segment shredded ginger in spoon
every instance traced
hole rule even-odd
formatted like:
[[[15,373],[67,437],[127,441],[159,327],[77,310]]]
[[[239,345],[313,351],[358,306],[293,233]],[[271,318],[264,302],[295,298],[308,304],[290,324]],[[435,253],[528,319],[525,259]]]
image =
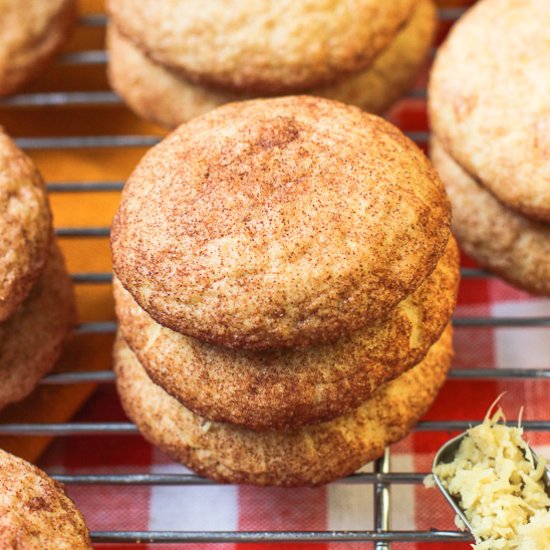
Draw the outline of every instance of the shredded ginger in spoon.
[[[482,424],[470,428],[460,446],[452,463],[438,465],[434,472],[452,495],[457,498],[471,525],[476,542],[473,548],[477,550],[517,549],[522,550],[550,550],[550,499],[546,492],[542,478],[545,473],[545,461],[539,456],[536,466],[531,449],[523,438],[523,429],[519,422],[517,427],[506,427],[504,413],[500,407],[491,415],[495,402],[488,412]],[[457,517],[457,527],[464,529],[461,520]]]

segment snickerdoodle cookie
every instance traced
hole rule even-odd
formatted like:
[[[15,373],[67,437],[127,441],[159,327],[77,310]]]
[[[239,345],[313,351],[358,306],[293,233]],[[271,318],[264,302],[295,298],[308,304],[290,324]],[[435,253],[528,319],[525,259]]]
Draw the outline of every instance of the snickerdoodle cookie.
[[[0,449],[0,548],[7,550],[92,550],[89,533],[82,516],[74,504],[67,496],[62,485],[54,481],[41,470],[29,463]]]
[[[181,126],[145,155],[126,183],[120,207],[113,222],[111,247],[115,272],[123,285],[154,320],[178,332],[220,345],[256,349],[313,345],[339,339],[383,316],[421,285],[442,257],[449,235],[449,206],[443,186],[425,155],[394,126],[357,108],[320,98],[300,96],[230,103]]]
[[[235,424],[258,430],[273,430],[325,421],[348,412],[366,400],[383,384],[419,362],[442,333],[454,309],[459,279],[459,257],[455,241],[451,237],[446,252],[429,278],[410,296],[400,303],[389,316],[331,344],[293,350],[277,350],[260,352],[233,350],[205,344],[159,325],[139,307],[126,290],[115,280],[115,296],[121,333],[153,380],[190,410],[208,419]]]
[[[391,382],[381,387],[370,399],[348,414],[326,423],[280,432],[258,432],[226,424],[206,421],[191,412],[150,380],[137,358],[123,340],[119,339],[115,352],[115,365],[118,390],[126,413],[135,421],[145,438],[175,459],[201,474],[223,482],[287,486],[318,485],[352,473],[366,463],[382,455],[385,447],[404,437],[433,402],[450,366],[452,353],[450,326],[422,362]]]
[[[413,11],[415,0],[310,0],[305,2],[260,0],[212,0],[199,6],[192,0],[181,0],[176,3],[170,0],[109,0],[108,9],[118,29],[157,62],[179,71],[191,81],[260,94],[290,93],[333,82],[339,78],[366,68],[389,43]]]
[[[109,77],[111,85],[120,94],[133,110],[146,119],[167,127],[173,128],[191,119],[228,102],[250,98],[250,94],[216,88],[210,88],[190,81],[179,73],[154,61],[130,39],[120,32],[115,24],[111,22],[108,29]],[[419,0],[410,17],[385,49],[379,53],[368,67],[333,84],[306,90],[312,95],[328,97],[359,106],[370,112],[379,113],[384,111],[405,92],[415,77],[429,50],[436,22],[436,15],[433,0]]]
[[[493,193],[502,202],[525,215],[545,221],[550,221],[550,41],[549,37],[550,13],[548,0],[481,0],[453,28],[447,40],[439,51],[433,70],[429,89],[431,122],[438,138],[455,161]]]
[[[77,14],[77,0],[0,0],[0,95],[8,94],[17,90],[40,73],[51,59],[66,42],[75,23]]]
[[[537,294],[550,295],[550,225],[532,220],[508,208],[498,200],[460,167],[444,149],[436,138],[432,140],[431,151],[432,160],[445,185],[451,202],[453,214],[452,219],[453,230],[465,251],[481,265],[495,272],[514,285]]]
[[[42,272],[47,258],[52,232],[50,211],[45,186],[40,175],[32,162],[0,128],[0,322],[10,316],[26,296]]]
[[[69,333],[75,318],[75,309],[71,281],[66,271],[61,253],[55,244],[51,247],[48,261],[44,273],[35,285],[26,299],[9,319],[0,324],[0,408],[22,399],[31,392],[42,376],[52,369],[61,352],[62,345]]]

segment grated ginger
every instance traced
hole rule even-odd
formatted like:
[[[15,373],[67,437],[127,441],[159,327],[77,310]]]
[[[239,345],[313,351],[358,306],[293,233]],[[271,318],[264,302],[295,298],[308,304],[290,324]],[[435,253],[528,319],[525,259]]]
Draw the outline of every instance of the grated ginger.
[[[461,443],[453,463],[441,464],[434,471],[448,491],[457,498],[472,528],[472,533],[476,539],[475,550],[546,550],[550,549],[550,499],[546,493],[542,478],[545,472],[545,460],[539,457],[536,466],[532,452],[522,436],[524,430],[520,427],[506,427],[503,410],[499,407],[493,416],[490,409],[483,423],[467,430],[467,435]],[[464,529],[459,517],[456,525]]]

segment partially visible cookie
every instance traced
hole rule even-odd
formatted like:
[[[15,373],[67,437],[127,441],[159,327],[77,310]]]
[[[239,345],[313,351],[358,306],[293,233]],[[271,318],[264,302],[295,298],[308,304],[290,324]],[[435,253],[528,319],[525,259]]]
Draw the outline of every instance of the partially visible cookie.
[[[431,122],[438,139],[455,160],[510,208],[543,221],[550,221],[550,42],[549,38],[550,12],[548,0],[482,0],[474,5],[454,27],[444,45],[440,48],[433,68],[429,90],[429,106]]]
[[[191,82],[180,74],[153,61],[132,41],[119,32],[115,24],[111,22],[108,27],[107,39],[109,54],[109,77],[111,85],[140,116],[168,128],[174,128],[227,102],[249,99],[250,95],[210,88]],[[410,18],[387,47],[377,56],[369,67],[332,85],[306,90],[312,95],[328,97],[359,106],[370,112],[379,113],[385,110],[404,93],[415,77],[429,50],[436,22],[436,14],[432,0],[419,0]]]
[[[446,187],[452,206],[452,222],[453,230],[464,250],[481,265],[495,272],[512,284],[535,294],[550,295],[550,225],[534,221],[508,208],[499,201],[460,167],[444,149],[437,138],[433,138],[431,146],[432,159]]]
[[[0,130],[0,322],[10,316],[26,296],[42,272],[47,258],[52,231],[51,224],[51,216],[45,186],[40,175],[30,158],[25,155],[6,134]]]
[[[82,516],[74,504],[67,496],[62,485],[54,481],[41,470],[26,461],[0,450],[0,549],[7,550],[92,550],[89,533]]]
[[[0,95],[6,95],[14,92],[41,73],[50,60],[66,42],[77,19],[77,0],[3,0],[0,4]]]
[[[70,332],[75,319],[75,307],[71,281],[66,271],[62,255],[57,246],[53,243],[45,271],[26,299],[9,319],[0,324],[0,409],[13,402],[19,401],[29,394],[44,375],[52,369],[60,354],[64,342]]]
[[[123,285],[156,322],[181,333],[224,346],[256,349],[300,347],[336,340],[384,316],[428,277],[444,252],[449,235],[449,205],[442,185],[425,155],[394,126],[355,107],[320,98],[299,96],[231,103],[184,124],[147,153],[127,181],[111,233],[114,270]]]
[[[141,309],[116,279],[114,284],[117,314],[122,334],[152,379],[191,411],[211,420],[231,423],[258,430],[275,430],[326,421],[348,412],[366,400],[384,383],[394,378],[423,359],[431,346],[440,336],[450,318],[455,305],[459,279],[459,261],[456,243],[451,237],[446,252],[433,273],[415,292],[396,307],[389,316],[331,344],[292,350],[279,350],[256,352],[227,349],[202,343],[159,325]]]
[[[108,7],[118,29],[157,62],[179,71],[192,81],[260,95],[280,93],[293,93],[329,83],[366,68],[389,43],[411,14],[416,0],[310,0],[297,2],[293,0],[228,0],[213,0],[199,5],[193,0],[181,0],[175,3],[170,0],[109,0]]]
[[[145,438],[173,458],[201,474],[222,482],[285,486],[318,485],[352,473],[368,462],[382,455],[385,447],[404,437],[431,405],[444,381],[451,363],[452,349],[450,325],[421,363],[380,389],[372,398],[350,413],[329,422],[282,432],[257,432],[226,424],[209,422],[192,413],[151,381],[133,353],[120,337],[115,348],[115,366],[119,394],[126,413],[134,421]]]

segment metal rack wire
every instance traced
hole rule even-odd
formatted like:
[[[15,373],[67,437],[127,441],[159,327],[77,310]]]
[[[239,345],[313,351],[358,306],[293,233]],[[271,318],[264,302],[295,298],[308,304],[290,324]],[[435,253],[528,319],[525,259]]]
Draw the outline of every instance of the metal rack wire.
[[[385,455],[374,463],[374,473],[357,473],[337,482],[348,484],[371,484],[374,489],[374,529],[367,531],[276,531],[247,532],[101,531],[92,533],[93,542],[145,542],[168,543],[257,542],[372,542],[378,550],[390,548],[391,542],[443,542],[470,541],[470,535],[456,531],[392,531],[389,524],[391,506],[390,489],[392,485],[409,484],[421,484],[426,473],[393,472],[390,468],[390,451],[386,450]],[[94,485],[147,486],[152,485],[195,486],[212,485],[216,483],[193,474],[79,474],[75,475],[53,475],[55,479],[67,484]],[[158,136],[140,135],[98,135],[94,136],[18,138],[17,142],[23,149],[108,148],[148,147],[158,142]],[[122,435],[137,434],[134,424],[124,422],[80,423],[69,422],[60,424],[26,424],[16,423],[0,425],[0,435],[49,435],[62,436],[112,434]],[[90,92],[85,91],[20,94],[1,101],[0,105],[16,109],[22,107],[39,107],[117,105],[122,102],[117,95],[110,91]],[[550,317],[456,317],[453,321],[456,328],[537,327],[550,327]],[[459,379],[550,379],[550,369],[510,369],[453,369],[449,377]],[[45,385],[64,385],[88,383],[111,384],[115,381],[111,370],[96,372],[72,372],[52,374],[41,382]],[[120,181],[101,181],[89,182],[68,181],[48,183],[50,193],[119,191],[124,183]],[[67,64],[104,64],[107,59],[106,52],[98,50],[66,54],[59,62]],[[56,229],[57,236],[68,237],[109,237],[109,227],[61,228]],[[448,431],[465,429],[471,424],[468,420],[458,421],[419,422],[416,431]],[[73,282],[79,285],[91,285],[111,283],[111,273],[72,273]],[[116,331],[116,322],[105,321],[81,324],[76,331],[82,334],[109,333]],[[525,430],[550,431],[550,422],[544,421],[523,422]],[[464,12],[464,9],[440,9],[440,19],[451,22]],[[462,278],[486,278],[492,276],[481,269],[462,269]],[[82,19],[82,25],[95,26],[105,25],[105,16],[93,15]],[[429,137],[426,132],[409,132],[410,137],[415,141],[425,143]],[[418,98],[425,98],[425,90],[415,90],[409,95]]]

